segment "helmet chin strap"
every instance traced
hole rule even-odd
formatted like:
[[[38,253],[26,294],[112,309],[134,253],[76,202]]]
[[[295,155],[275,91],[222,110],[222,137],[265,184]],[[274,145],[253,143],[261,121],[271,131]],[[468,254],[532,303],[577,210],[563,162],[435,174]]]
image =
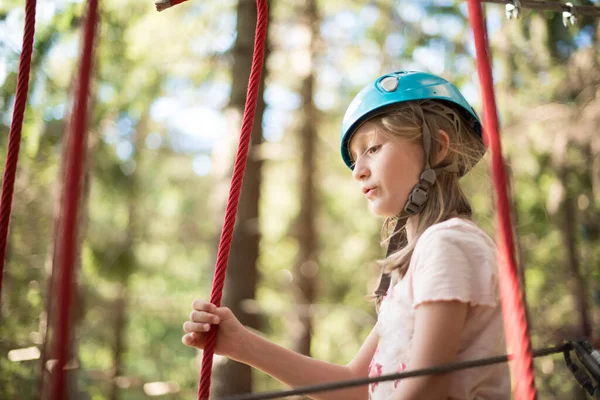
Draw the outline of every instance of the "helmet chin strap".
[[[392,235],[390,238],[386,253],[386,259],[397,250],[406,246],[407,242],[406,234],[401,232],[402,228],[405,226],[410,215],[406,214],[400,216],[396,224]],[[382,297],[386,295],[390,285],[391,279],[391,274],[382,270],[378,286],[374,293],[377,297]]]
[[[435,183],[438,177],[443,171],[459,173],[458,165],[454,162],[449,165],[432,169],[430,164],[431,144],[432,139],[430,128],[423,117],[423,131],[422,135],[425,163],[425,167],[420,176],[419,181],[413,188],[403,209],[398,216],[398,221],[395,226],[386,251],[386,258],[396,251],[404,247],[408,244],[407,235],[400,232],[405,226],[410,216],[418,214],[424,207],[428,199],[430,189]],[[389,272],[382,271],[378,286],[374,294],[377,296],[385,296],[390,286],[391,276]]]

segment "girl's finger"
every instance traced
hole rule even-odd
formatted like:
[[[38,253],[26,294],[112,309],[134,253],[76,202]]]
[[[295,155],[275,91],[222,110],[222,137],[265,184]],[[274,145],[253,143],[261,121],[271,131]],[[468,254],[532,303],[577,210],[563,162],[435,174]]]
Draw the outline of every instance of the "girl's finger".
[[[195,333],[186,333],[182,338],[182,343],[185,345],[194,347],[198,345],[198,339]]]
[[[186,321],[183,325],[183,329],[184,331],[189,333],[198,332],[202,332],[202,333],[206,332],[210,329],[210,325],[206,323],[195,323],[197,322]]]
[[[185,345],[190,345],[192,340],[190,334],[188,334],[186,333],[182,338],[182,343]]]
[[[194,322],[203,323],[207,323],[218,324],[220,320],[219,321],[219,317],[213,314],[203,311],[192,311],[190,314],[190,320]]]
[[[198,299],[197,299],[193,301],[192,307],[193,309],[199,311],[204,311],[212,313],[216,313],[217,309],[217,308],[214,304],[206,302],[202,300]]]

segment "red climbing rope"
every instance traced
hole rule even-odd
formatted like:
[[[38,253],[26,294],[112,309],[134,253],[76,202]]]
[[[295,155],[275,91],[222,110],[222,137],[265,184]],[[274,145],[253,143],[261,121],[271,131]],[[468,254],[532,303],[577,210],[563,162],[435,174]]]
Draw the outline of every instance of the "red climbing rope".
[[[51,394],[51,399],[60,400],[67,398],[67,384],[65,367],[69,359],[69,349],[71,317],[70,312],[73,301],[75,260],[77,249],[77,226],[83,168],[86,154],[85,143],[87,115],[87,105],[95,36],[98,17],[98,0],[89,0],[84,30],[84,40],[78,79],[76,89],[70,131],[66,145],[68,145],[67,160],[64,177],[63,201],[61,213],[64,217],[60,234],[60,250],[58,261],[60,268],[54,268],[60,272],[57,311],[54,327],[55,340],[54,355],[58,360],[53,370],[53,382]]]
[[[15,179],[19,153],[23,120],[28,95],[29,79],[35,27],[36,0],[27,0],[25,11],[25,22],[22,51],[20,57],[20,61],[12,121],[9,135],[7,155],[2,186],[2,192],[0,202],[0,298],[1,296],[3,271],[5,264],[7,241]]]
[[[508,198],[506,173],[502,154],[490,59],[487,40],[487,33],[480,0],[469,0],[468,6],[470,22],[473,28],[475,43],[479,78],[481,85],[484,104],[484,139],[491,149],[492,163],[492,175],[497,197],[497,237],[499,242],[498,255],[500,267],[499,273],[502,304],[504,315],[504,328],[510,349],[513,354],[514,394],[516,400],[535,400],[535,389],[531,345],[528,335],[527,323],[516,267],[513,233],[510,216],[510,207]]]
[[[240,137],[238,148],[236,156],[224,222],[219,245],[210,302],[220,307],[231,244],[246,163],[258,96],[264,58],[264,45],[267,31],[268,7],[266,0],[256,0],[257,6],[257,21],[255,33],[254,52]],[[212,327],[208,334],[203,354],[198,393],[198,400],[208,400],[210,392],[210,383],[214,350],[216,339],[217,327]]]

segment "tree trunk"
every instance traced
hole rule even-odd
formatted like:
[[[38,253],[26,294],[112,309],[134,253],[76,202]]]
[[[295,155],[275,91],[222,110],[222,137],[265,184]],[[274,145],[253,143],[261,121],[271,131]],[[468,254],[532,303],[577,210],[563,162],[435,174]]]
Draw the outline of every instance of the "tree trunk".
[[[590,337],[592,331],[591,326],[587,296],[587,285],[582,275],[577,248],[576,237],[577,218],[576,205],[576,200],[573,194],[569,188],[569,172],[568,159],[565,150],[570,143],[567,139],[564,146],[555,155],[557,163],[557,174],[563,189],[564,197],[559,211],[557,215],[558,219],[558,227],[560,232],[561,240],[566,252],[566,261],[569,272],[572,278],[572,292],[575,299],[577,312],[579,319],[576,330],[577,337]],[[584,400],[586,397],[585,391],[577,385],[573,385],[571,398]]]
[[[136,172],[130,175],[127,196],[128,200],[128,224],[125,237],[121,246],[121,255],[129,253],[129,257],[121,257],[122,261],[118,261],[121,273],[119,285],[119,295],[115,302],[115,313],[116,317],[114,326],[115,338],[113,349],[113,374],[111,383],[110,400],[116,400],[120,399],[118,379],[125,375],[123,356],[127,347],[127,312],[129,293],[129,279],[132,272],[136,270],[137,262],[134,253],[134,240],[138,233],[138,223],[141,219],[136,211],[139,210],[138,199],[138,190],[141,185]],[[141,117],[137,127],[134,142],[135,153],[132,160],[139,169],[142,164],[141,153],[148,133],[149,111],[149,103],[148,108]],[[151,88],[147,98],[152,99],[158,95],[159,91],[158,83]]]
[[[258,315],[246,312],[242,306],[245,300],[254,300],[257,283],[257,262],[259,251],[259,206],[261,182],[261,170],[262,162],[256,150],[262,142],[262,117],[265,107],[263,96],[265,71],[263,72],[258,99],[249,152],[236,221],[236,226],[232,241],[227,276],[225,283],[222,305],[229,307],[243,324],[257,330],[259,325]],[[252,62],[257,11],[255,2],[251,0],[238,0],[237,37],[233,51],[234,57],[230,106],[241,115],[244,109],[247,88]],[[212,384],[211,397],[219,397],[252,392],[252,375],[250,367],[230,360],[225,360],[215,364]]]
[[[118,381],[119,377],[124,376],[123,357],[126,347],[126,341],[125,336],[127,320],[127,315],[126,313],[128,301],[128,284],[129,280],[127,276],[119,284],[119,295],[115,303],[115,309],[114,311],[116,316],[115,325],[115,340],[113,350],[113,374],[111,382],[110,400],[117,400],[120,398]]]
[[[519,224],[519,216],[518,203],[516,200],[513,178],[513,173],[510,159],[507,158],[506,166],[506,170],[508,193],[511,204],[511,214],[515,251],[515,255],[519,281],[522,292],[521,300],[523,305],[528,329],[527,333],[529,336],[531,329],[531,322],[527,298],[526,283],[526,266],[525,253],[522,248],[518,230]]]
[[[579,316],[579,324],[578,335],[585,337],[590,337],[592,332],[589,313],[589,308],[587,296],[588,294],[587,285],[583,276],[582,277],[576,240],[576,226],[577,222],[576,209],[576,200],[568,188],[568,180],[569,168],[564,165],[560,167],[558,174],[565,191],[565,196],[561,212],[559,213],[561,238],[567,254],[567,263],[569,271],[574,281],[573,294],[576,300],[576,304]]]
[[[311,39],[306,50],[310,53],[311,63],[311,68],[307,75],[302,82],[301,93],[303,100],[303,116],[299,139],[302,156],[300,166],[300,211],[296,225],[299,249],[293,271],[294,283],[293,287],[296,310],[290,332],[291,341],[293,350],[302,354],[310,355],[312,325],[312,316],[308,309],[315,299],[315,279],[318,272],[315,219],[315,212],[316,202],[314,176],[315,172],[315,152],[317,136],[316,128],[318,116],[318,112],[313,100],[315,80],[315,72],[313,66],[319,34],[319,16],[315,0],[306,0],[303,8],[302,19],[311,32]]]

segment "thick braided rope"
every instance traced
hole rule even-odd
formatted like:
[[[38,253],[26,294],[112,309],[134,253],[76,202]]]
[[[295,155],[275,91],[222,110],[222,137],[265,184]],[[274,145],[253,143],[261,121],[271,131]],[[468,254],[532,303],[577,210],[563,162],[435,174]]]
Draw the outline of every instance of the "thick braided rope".
[[[243,179],[245,170],[260,84],[264,57],[264,48],[267,30],[268,8],[266,0],[257,0],[257,20],[252,67],[248,87],[245,107],[239,142],[225,216],[219,245],[210,302],[220,307],[231,244]],[[213,356],[216,342],[216,336],[218,327],[214,326],[208,333],[202,359],[202,364],[198,392],[198,400],[205,400],[209,398]]]
[[[20,57],[20,63],[18,73],[18,81],[16,89],[16,94],[12,120],[9,136],[7,154],[2,185],[2,192],[0,202],[0,298],[1,296],[3,271],[4,270],[8,233],[14,188],[15,178],[18,161],[23,121],[27,101],[32,52],[35,29],[36,0],[26,0],[25,21],[22,51]]]
[[[492,175],[497,197],[497,237],[499,242],[498,255],[500,267],[499,272],[501,296],[504,319],[504,328],[507,338],[507,342],[514,356],[513,369],[515,386],[513,390],[516,400],[532,400],[536,397],[533,368],[531,345],[528,335],[527,323],[516,267],[513,233],[510,216],[510,205],[507,192],[507,183],[505,167],[503,159],[498,124],[497,111],[494,94],[492,74],[487,39],[487,32],[483,17],[481,0],[469,0],[468,6],[470,22],[473,28],[475,42],[478,71],[484,105],[484,138],[491,149],[492,163]]]
[[[60,235],[60,251],[58,259],[60,274],[57,311],[54,328],[54,332],[56,336],[54,352],[57,362],[53,371],[53,381],[51,399],[60,400],[67,398],[67,387],[65,366],[69,358],[69,337],[71,321],[70,314],[71,306],[73,302],[75,261],[77,249],[77,226],[83,168],[86,154],[85,143],[87,115],[87,104],[92,63],[95,34],[98,17],[98,0],[89,0],[83,38],[84,42],[79,70],[79,75],[76,90],[69,136],[66,142],[68,146],[67,161],[64,178],[62,213],[64,220]]]

